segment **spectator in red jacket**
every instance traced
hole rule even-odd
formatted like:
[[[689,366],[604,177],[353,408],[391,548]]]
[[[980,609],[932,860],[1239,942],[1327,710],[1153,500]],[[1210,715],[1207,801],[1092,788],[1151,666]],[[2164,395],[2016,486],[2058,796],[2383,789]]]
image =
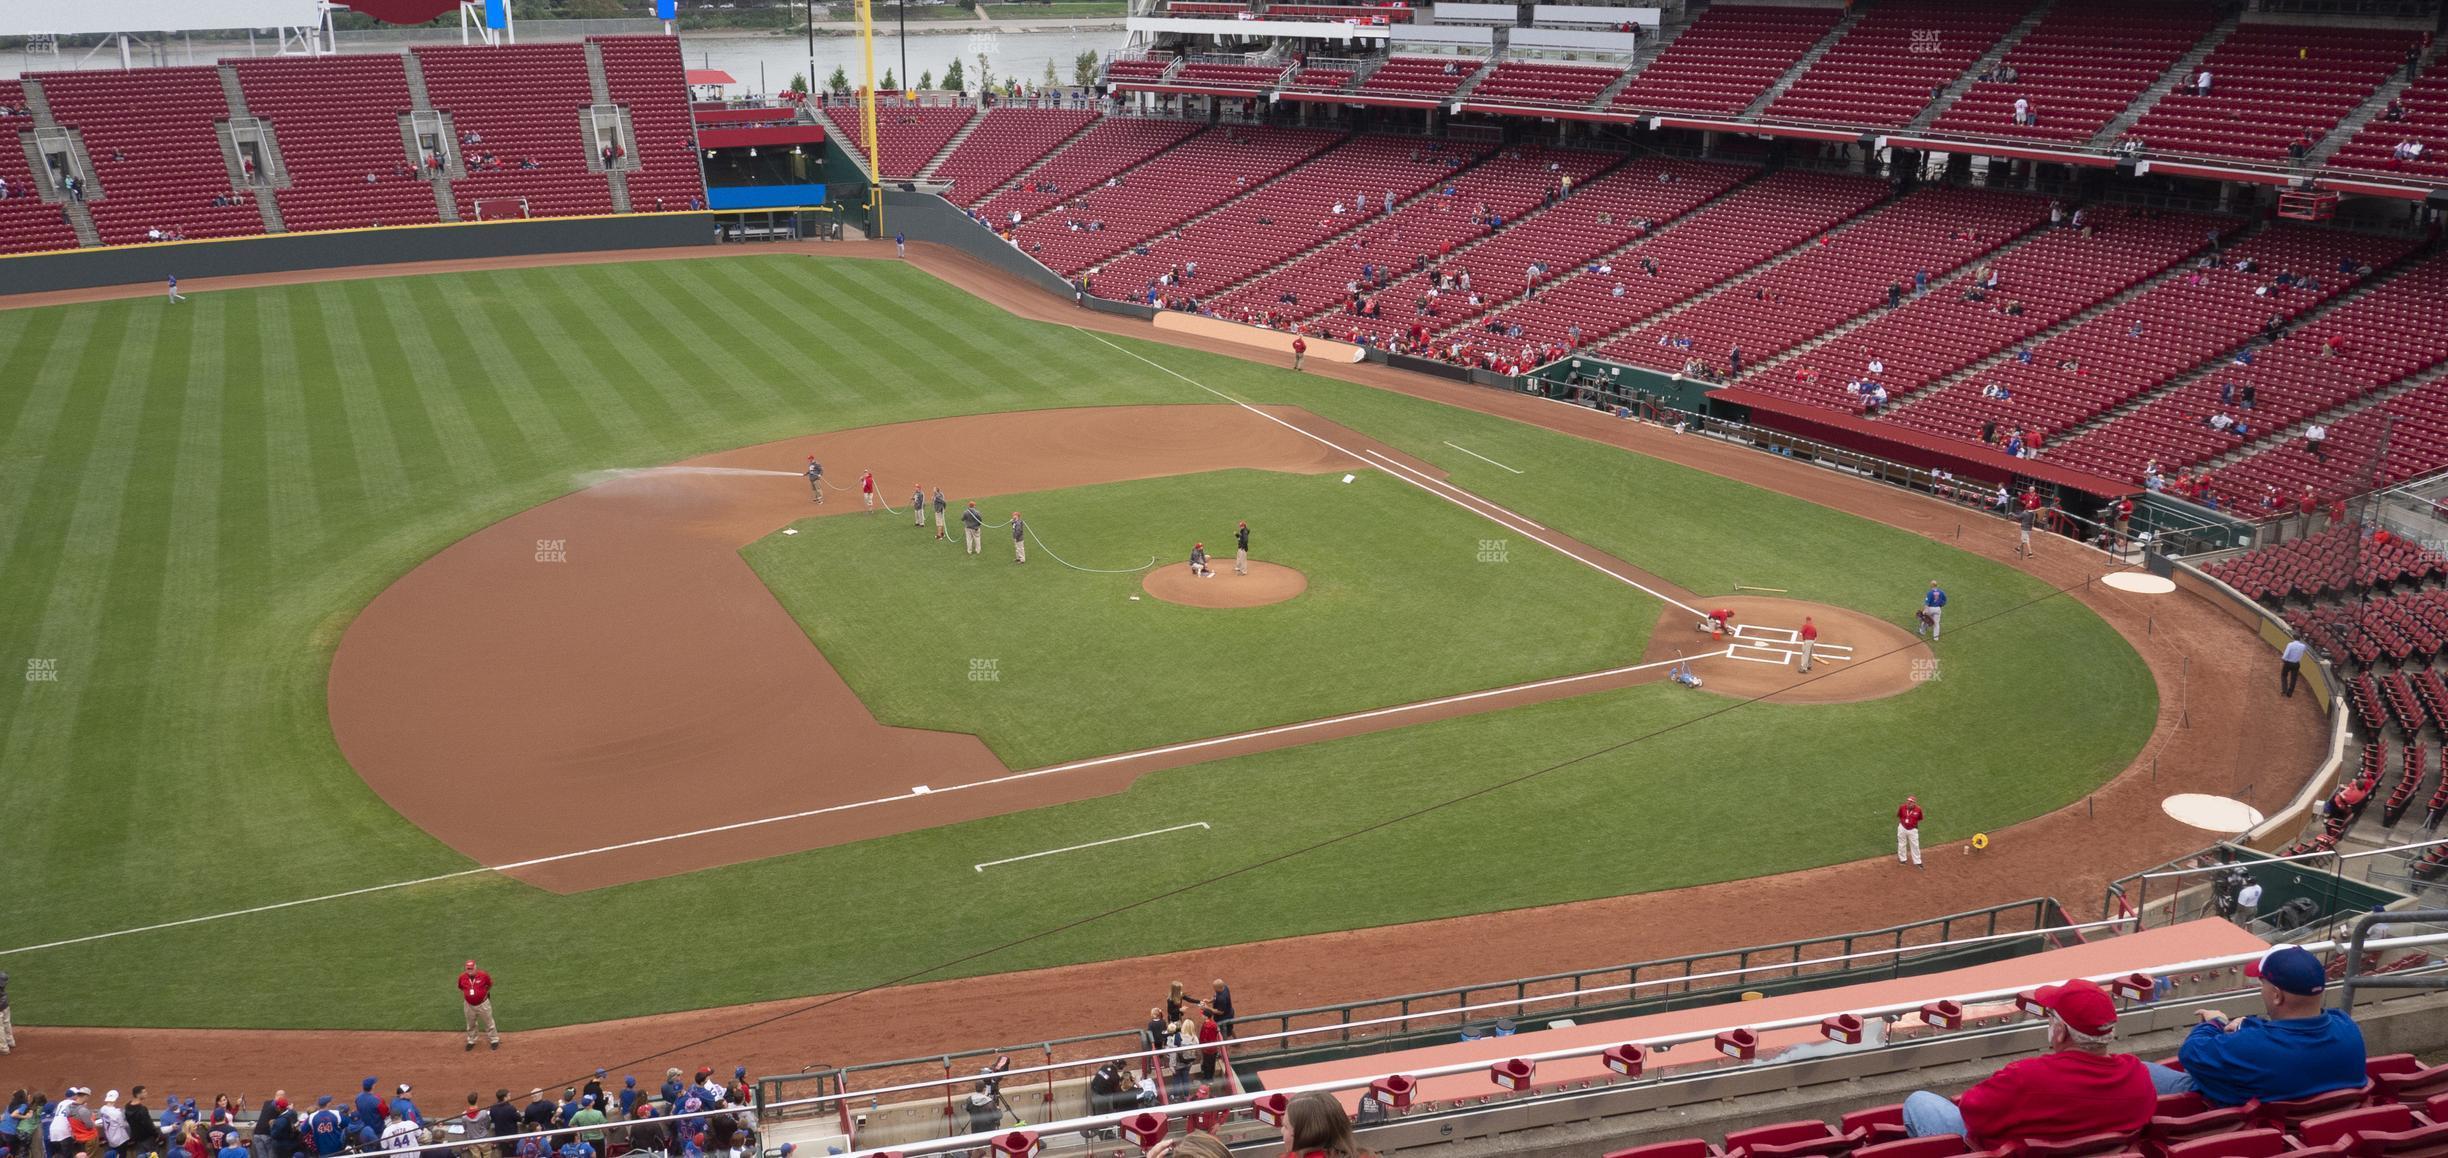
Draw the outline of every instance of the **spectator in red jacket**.
[[[2151,1075],[2138,1057],[2110,1052],[2118,1016],[2113,999],[2095,983],[2079,978],[2039,989],[2034,998],[2048,1011],[2049,1053],[2012,1062],[1953,1101],[1926,1091],[1913,1092],[1902,1109],[1909,1136],[1960,1134],[1976,1150],[2029,1141],[2063,1140],[2103,1133],[2135,1134],[2152,1120],[2157,1096]]]
[[[1201,1047],[1200,1075],[1202,1081],[1214,1081],[1221,1054],[1219,1044],[1223,1036],[1212,1009],[1201,1004],[1197,1029],[1197,1039]]]

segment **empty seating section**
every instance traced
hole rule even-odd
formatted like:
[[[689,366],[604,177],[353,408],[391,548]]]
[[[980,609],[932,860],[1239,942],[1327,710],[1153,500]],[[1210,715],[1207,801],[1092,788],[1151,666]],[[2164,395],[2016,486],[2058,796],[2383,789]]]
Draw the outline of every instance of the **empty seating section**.
[[[593,146],[584,128],[582,112],[594,102],[583,48],[578,43],[505,46],[422,46],[415,48],[432,106],[451,114],[453,129],[465,140],[474,133],[480,140],[459,149],[470,172],[451,183],[462,219],[474,219],[477,201],[511,198],[524,199],[530,216],[608,213],[612,209],[607,179],[587,167]],[[493,162],[479,171],[481,157],[490,154]],[[536,169],[519,167],[532,160]]]
[[[2155,456],[2164,470],[2191,465],[2240,448],[2383,387],[2448,362],[2448,329],[2438,325],[2438,302],[2448,299],[2448,256],[2427,258],[2290,331],[2277,344],[2255,347],[2252,365],[2227,365],[2064,446],[2050,459],[2117,478],[2139,481],[2141,466]],[[2228,412],[2251,421],[2251,440],[2209,429],[2205,420],[2218,406],[2217,387],[2225,382],[2256,387],[2255,409]],[[2343,343],[2340,354],[2323,355],[2332,335]],[[2218,495],[2225,506],[2250,496]]]
[[[2212,92],[2198,95],[2189,79],[2154,104],[2132,128],[2151,151],[2271,161],[2285,159],[2289,144],[2308,134],[2315,140],[2329,132],[2404,62],[2406,50],[2419,41],[2419,34],[2405,31],[2283,24],[2243,24],[2216,47],[2200,66],[2212,74]]]
[[[945,197],[955,205],[972,206],[1097,119],[1094,111],[1071,109],[1037,109],[1000,106],[988,110],[968,138],[953,150],[937,168],[934,178],[952,183]]]
[[[2206,242],[2207,233],[2219,219],[2176,214],[2161,220],[2127,215],[2102,223],[2093,237],[2067,227],[2046,233],[1979,264],[1994,267],[1998,286],[1978,302],[1967,297],[1982,270],[1943,283],[1934,275],[1927,298],[1911,298],[1912,278],[1898,279],[1906,292],[1901,306],[1767,373],[1746,378],[1747,387],[1832,408],[1858,411],[1861,402],[1844,388],[1848,382],[1873,376],[1895,400],[1905,398],[1940,378],[2002,351],[2158,274]],[[1876,358],[1884,372],[1872,376],[1867,367]]]
[[[0,116],[0,182],[5,182],[10,196],[0,200],[0,253],[41,251],[77,247],[78,241],[60,206],[41,201],[24,149],[18,147],[18,134],[33,130],[33,118],[27,113],[20,82],[0,80],[0,108],[11,110],[11,115]]]
[[[1535,261],[1548,267],[1541,284],[1554,281],[1640,237],[1637,221],[1669,222],[1727,190],[1751,173],[1747,168],[1645,157],[1581,184],[1571,194],[1445,260],[1441,270],[1471,273],[1471,291],[1437,293],[1429,304],[1434,316],[1419,318],[1415,302],[1433,288],[1434,277],[1415,274],[1379,292],[1380,316],[1372,319],[1334,318],[1329,321],[1381,340],[1422,325],[1431,333],[1443,330],[1465,337],[1456,327],[1516,299],[1529,285],[1529,268]],[[1518,342],[1486,340],[1507,349],[1518,349]],[[1472,292],[1481,296],[1484,306],[1468,305]],[[1670,172],[1674,181],[1659,180]]]
[[[271,126],[292,185],[273,193],[285,228],[291,231],[430,222],[440,220],[431,184],[399,170],[412,164],[399,122],[413,107],[400,56],[384,54],[319,58],[268,58],[235,63],[248,110]]]
[[[2366,124],[2329,161],[2332,166],[2348,169],[2404,173],[2438,179],[2448,175],[2448,55],[2442,55],[2397,98],[2402,107],[2401,119],[2389,120],[2386,111]],[[2411,163],[2398,159],[2394,151],[2400,142],[2416,141],[2424,145],[2421,154]]]
[[[2448,574],[2448,558],[2397,536],[2383,545],[2362,534],[2354,524],[2330,526],[2311,536],[2290,540],[2209,564],[2205,570],[2257,602],[2272,603],[2289,598],[2310,600],[2340,597],[2378,586],[2404,584],[2426,586],[2436,577]]]
[[[1243,286],[1213,304],[1217,312],[1230,316],[1274,314],[1287,319],[1305,318],[1339,306],[1351,295],[1346,286],[1361,279],[1364,266],[1386,271],[1387,281],[1413,270],[1431,256],[1452,251],[1490,231],[1474,219],[1484,204],[1487,213],[1511,220],[1536,205],[1555,181],[1545,166],[1568,155],[1531,147],[1511,149],[1435,183],[1428,194],[1385,215],[1380,192],[1377,213],[1339,242]],[[1364,178],[1352,192],[1354,196],[1370,195],[1372,183]]]
[[[1370,189],[1380,200],[1387,191],[1404,202],[1451,172],[1454,164],[1476,160],[1477,153],[1407,137],[1361,136],[1336,146],[1217,213],[1104,265],[1095,275],[1095,287],[1107,297],[1143,297],[1161,276],[1185,261],[1196,261],[1197,273],[1177,291],[1200,300],[1374,218],[1371,214],[1349,211],[1356,190]],[[1334,215],[1330,209],[1337,199],[1346,201],[1346,214]]]
[[[1131,118],[1109,118],[1100,121],[1025,175],[1019,184],[994,197],[982,210],[988,223],[999,229],[1027,218],[1091,188],[1174,145],[1198,130],[1199,126],[1188,122]]]
[[[1283,63],[1267,64],[1241,64],[1187,63],[1175,74],[1174,83],[1219,87],[1238,90],[1256,90],[1275,86],[1280,82],[1289,66]]]
[[[684,66],[677,38],[658,36],[593,37],[601,52],[608,92],[614,103],[629,109],[635,146],[626,180],[631,210],[683,209],[705,192],[687,101]]]
[[[2107,412],[2250,341],[2273,312],[2299,313],[2351,286],[2352,278],[2332,275],[2342,260],[2383,268],[2404,254],[2407,242],[2281,222],[2266,231],[2228,244],[2220,262],[2170,277],[2140,295],[2033,347],[2029,364],[2011,358],[1917,401],[1891,416],[1900,426],[1975,441],[1986,422],[2000,429],[2062,431]],[[2279,270],[2317,274],[2318,289],[2274,287],[2271,279]],[[2000,400],[1982,394],[1992,384],[2010,395]],[[2240,272],[2233,267],[2246,259],[2256,263],[2257,272]],[[2070,462],[2072,443],[2051,459]],[[2059,369],[2071,359],[2077,370]]]
[[[1421,97],[1449,96],[1485,63],[1477,58],[1447,57],[1392,57],[1370,74],[1357,91],[1364,94]]]
[[[2261,494],[2264,487],[2275,487],[2281,495],[2294,497],[2310,486],[2321,505],[2378,486],[2389,486],[2448,465],[2448,377],[2435,376],[2409,392],[2331,423],[2324,456],[2315,456],[2301,438],[2288,439],[2208,475],[2207,486],[2221,495],[2246,496]],[[2384,422],[2390,429],[2390,445],[2375,474],[2371,471]]]
[[[1931,103],[1936,89],[1953,83],[2025,15],[2029,7],[2020,0],[1888,0],[1870,11],[1766,108],[1763,115],[1776,119],[1870,127],[1892,127],[1907,124]]]
[[[216,208],[211,200],[234,189],[214,125],[230,116],[215,67],[177,67],[128,72],[84,72],[35,75],[57,123],[81,130],[102,198],[88,202],[97,229],[106,245],[142,242],[152,229],[177,230],[190,238],[243,235],[261,232],[260,213],[250,201]]]
[[[1353,69],[1334,67],[1303,67],[1296,70],[1286,83],[1286,87],[1316,91],[1342,89],[1348,87],[1356,73]]]
[[[1414,13],[1410,7],[1398,5],[1317,5],[1273,4],[1264,12],[1267,19],[1353,21],[1363,23],[1412,23]]]
[[[2076,143],[2086,142],[2120,114],[2216,25],[2216,15],[2208,3],[2181,2],[2139,7],[2126,0],[2059,0],[2045,18],[1999,62],[2014,72],[2014,79],[1977,82],[1932,123],[1934,131]],[[2016,124],[2014,101],[2024,99],[2036,123]]]
[[[1916,270],[1941,275],[2046,222],[2046,202],[2032,197],[1941,188],[1920,190],[1867,215],[1845,230],[1768,271],[1729,286],[1704,302],[1635,332],[1601,351],[1602,356],[1666,371],[1678,370],[1687,358],[1696,358],[1720,372],[1730,371],[1729,350],[1739,344],[1746,363],[1756,365],[1882,303],[1886,286],[1899,277],[1909,284]]]
[[[1878,203],[1886,195],[1886,183],[1866,177],[1786,171],[1768,175],[1611,258],[1612,274],[1585,273],[1497,315],[1493,324],[1522,327],[1519,340],[1565,342],[1576,325],[1590,344],[1795,246]],[[1644,258],[1656,265],[1658,273],[1651,277],[1641,263]]]
[[[1511,104],[1532,104],[1577,107],[1589,105],[1624,72],[1617,67],[1555,64],[1510,60],[1501,62],[1470,94],[1469,100]]]
[[[1341,134],[1329,130],[1217,126],[1131,171],[1117,187],[1090,187],[1017,230],[1016,240],[1023,249],[1057,271],[1069,275],[1244,193],[1260,189],[1287,169],[1332,144]]]
[[[973,107],[916,106],[886,107],[880,105],[876,112],[878,147],[882,155],[880,175],[889,178],[915,177],[976,113]],[[838,139],[855,155],[864,158],[866,146],[860,110],[854,105],[829,105],[825,110]]]
[[[1616,95],[1612,106],[1621,109],[1680,111],[1725,114],[1739,113],[1761,95],[1839,22],[1843,12],[1835,7],[1799,8],[1713,5]]]
[[[1112,81],[1153,81],[1159,79],[1170,69],[1176,58],[1168,56],[1112,60],[1107,67],[1107,80]]]

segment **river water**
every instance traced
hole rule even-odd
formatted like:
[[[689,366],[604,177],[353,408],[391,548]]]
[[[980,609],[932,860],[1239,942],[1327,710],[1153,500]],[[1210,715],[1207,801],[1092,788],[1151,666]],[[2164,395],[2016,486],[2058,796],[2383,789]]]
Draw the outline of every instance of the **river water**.
[[[875,45],[875,65],[879,79],[888,69],[904,81],[910,73],[941,75],[954,58],[962,60],[964,71],[974,74],[977,54],[984,52],[997,76],[1019,75],[1032,84],[1041,81],[1047,62],[1052,60],[1063,83],[1070,82],[1074,59],[1085,50],[1106,54],[1120,46],[1125,34],[1112,22],[1026,31],[986,28],[965,21],[953,28],[921,32],[929,22],[913,22],[905,47],[889,26],[879,27]],[[731,34],[686,34],[682,39],[688,67],[729,71],[749,92],[772,92],[787,86],[793,75],[810,69],[810,51],[804,35]],[[268,39],[251,46],[245,42],[172,41],[158,51],[139,50],[136,64],[207,64],[217,59],[269,53],[274,46]],[[856,83],[862,68],[857,37],[819,35],[814,42],[814,82],[820,84],[838,66]],[[79,66],[80,49],[55,58],[29,58],[18,52],[0,54],[0,79]],[[344,32],[338,42],[342,52],[400,52],[405,47],[398,39],[353,39]],[[117,55],[113,52],[96,54],[82,65],[93,68],[117,68]]]

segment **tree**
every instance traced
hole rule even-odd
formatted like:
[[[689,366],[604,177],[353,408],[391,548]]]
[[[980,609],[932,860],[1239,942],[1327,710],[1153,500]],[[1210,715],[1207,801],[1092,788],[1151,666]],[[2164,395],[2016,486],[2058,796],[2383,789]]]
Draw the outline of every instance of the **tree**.
[[[562,16],[573,19],[594,19],[619,18],[631,14],[620,0],[565,0],[562,9]]]
[[[1097,52],[1091,50],[1080,53],[1074,62],[1074,83],[1082,87],[1094,85],[1102,62]]]
[[[934,76],[931,70],[922,71],[917,88],[923,90],[931,90],[935,88]]]
[[[838,65],[826,82],[828,90],[834,93],[839,94],[848,92],[850,88],[850,83],[844,68]]]
[[[1061,85],[1061,81],[1053,57],[1047,57],[1043,77],[1043,84],[1049,88]]]
[[[888,91],[899,89],[895,74],[889,66],[880,83],[880,89]]]
[[[942,79],[942,88],[955,92],[965,91],[966,86],[962,62],[957,57],[947,66]]]
[[[977,88],[982,93],[988,93],[995,90],[996,78],[990,66],[988,54],[981,52],[976,54],[977,70]]]
[[[794,73],[789,84],[789,91],[805,96],[809,91],[809,79],[805,73]]]

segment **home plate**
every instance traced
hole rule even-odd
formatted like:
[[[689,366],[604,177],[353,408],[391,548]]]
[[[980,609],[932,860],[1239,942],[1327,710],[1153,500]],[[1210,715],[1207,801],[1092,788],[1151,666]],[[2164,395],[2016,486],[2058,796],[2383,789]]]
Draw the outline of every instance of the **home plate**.
[[[2169,816],[2189,826],[2214,832],[2232,834],[2244,832],[2262,823],[2265,818],[2260,811],[2239,800],[2221,796],[2193,793],[2171,795],[2163,800],[2162,808]]]
[[[2175,592],[2176,586],[2171,579],[2142,572],[2115,572],[2103,576],[2100,581],[2105,585],[2119,590],[2141,594],[2165,594]]]

